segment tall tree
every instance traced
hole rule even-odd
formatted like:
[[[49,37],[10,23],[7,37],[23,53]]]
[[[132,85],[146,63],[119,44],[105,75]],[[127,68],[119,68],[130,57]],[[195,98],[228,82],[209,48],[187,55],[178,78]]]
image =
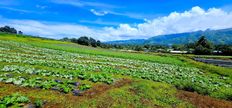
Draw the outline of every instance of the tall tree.
[[[196,45],[194,52],[196,54],[201,54],[205,55],[208,54],[212,54],[213,50],[213,44],[206,39],[205,36],[201,36],[203,37],[199,37],[201,38],[195,43]]]
[[[102,44],[100,40],[97,40],[96,44],[97,42],[97,46],[101,46],[101,44]]]
[[[85,36],[78,38],[77,41],[78,44],[89,46],[90,45],[89,38]]]
[[[12,28],[8,26],[3,26],[5,27],[0,27],[0,32],[4,32],[9,33],[17,34],[17,30],[14,28]]]
[[[215,49],[217,50],[222,52],[218,54],[229,55],[231,56],[232,54],[232,45],[216,45],[216,48]]]
[[[24,33],[22,31],[18,31],[18,34],[22,35]]]
[[[97,47],[97,43],[96,40],[90,37],[89,39],[89,43],[92,45],[90,46]]]

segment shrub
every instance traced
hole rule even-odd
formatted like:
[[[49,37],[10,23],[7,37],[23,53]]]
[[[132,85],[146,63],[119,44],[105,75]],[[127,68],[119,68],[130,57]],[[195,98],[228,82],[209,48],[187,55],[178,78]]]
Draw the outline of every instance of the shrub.
[[[231,93],[232,89],[230,88],[222,88],[217,91],[212,93],[211,96],[217,98],[224,99],[232,101],[232,91]]]
[[[43,104],[43,101],[39,99],[37,99],[37,101],[36,99],[34,103],[36,108],[42,108]]]

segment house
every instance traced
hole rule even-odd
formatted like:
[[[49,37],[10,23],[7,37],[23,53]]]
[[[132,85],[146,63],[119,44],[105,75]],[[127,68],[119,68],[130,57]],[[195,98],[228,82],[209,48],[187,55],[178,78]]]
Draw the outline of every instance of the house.
[[[185,54],[189,52],[187,51],[179,51],[174,50],[170,51],[170,53],[179,54]]]

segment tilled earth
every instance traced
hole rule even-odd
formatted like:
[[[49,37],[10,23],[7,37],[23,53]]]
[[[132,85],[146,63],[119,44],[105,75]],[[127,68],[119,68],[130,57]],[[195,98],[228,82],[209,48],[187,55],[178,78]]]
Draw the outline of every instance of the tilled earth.
[[[179,90],[177,94],[177,97],[181,99],[189,102],[196,106],[198,107],[196,108],[232,108],[232,102],[230,101],[216,99],[208,96],[199,95],[199,94],[192,92],[185,91],[181,90]]]

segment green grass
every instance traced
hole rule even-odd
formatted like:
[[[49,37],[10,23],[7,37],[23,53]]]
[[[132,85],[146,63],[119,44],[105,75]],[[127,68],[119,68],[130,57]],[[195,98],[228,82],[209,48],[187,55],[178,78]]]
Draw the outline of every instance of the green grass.
[[[123,52],[106,49],[98,48],[94,48],[80,45],[68,42],[64,42],[52,40],[46,40],[38,38],[34,38],[18,35],[12,35],[6,34],[4,35],[0,35],[0,39],[3,40],[9,40],[27,43],[35,46],[60,50],[77,53],[88,54],[94,55],[98,55],[114,57],[125,58],[129,59],[142,60],[146,61],[162,63],[167,64],[173,64],[185,66],[186,64],[177,58],[173,57],[170,55],[156,55],[152,54],[136,53]]]
[[[150,108],[155,107],[177,107],[181,108],[186,107],[193,107],[192,105],[176,98],[175,95],[177,91],[176,88],[171,85],[164,83],[158,83],[153,81],[141,80],[135,79],[128,76],[118,75],[117,78],[130,78],[133,80],[132,83],[125,85],[121,87],[114,87],[108,90],[105,90],[94,98],[84,97],[74,97],[70,94],[63,94],[48,90],[30,89],[21,88],[13,86],[0,86],[0,97],[4,96],[13,92],[18,91],[32,98],[47,100],[49,104],[58,104],[65,107],[77,107],[75,106],[84,107],[116,107],[120,108],[127,107],[146,107]],[[164,64],[169,64],[186,67],[195,67],[206,73],[205,75],[211,76],[213,74],[225,76],[229,76],[230,80],[226,80],[232,83],[232,72],[230,68],[225,68],[203,63],[197,62],[189,58],[189,56],[179,55],[146,53],[138,52],[139,53],[122,52],[115,50],[113,50],[83,46],[68,42],[63,42],[54,40],[50,40],[38,38],[29,37],[20,35],[4,34],[0,34],[0,40],[9,41],[14,41],[29,44],[34,46],[64,51],[68,52],[85,54],[90,55],[97,55],[105,56],[121,58],[144,61],[154,62]],[[211,96],[223,99],[227,99],[232,97],[229,89],[222,89],[218,92],[212,93]],[[42,66],[38,66],[39,68],[46,69],[56,69],[50,67]],[[7,64],[0,62],[0,68]],[[99,83],[92,85],[95,86],[99,84]],[[36,68],[36,65],[31,66]],[[24,63],[19,65],[25,65]]]
[[[91,99],[87,99],[85,102],[81,103],[79,107],[87,108],[90,107],[101,107],[112,108],[110,107],[119,108],[126,108],[130,107],[137,108],[144,108],[144,107],[148,108],[161,107],[170,108],[172,107],[183,108],[194,107],[190,104],[180,100],[175,97],[175,93],[177,92],[175,88],[169,85],[162,83],[156,83],[151,81],[139,80],[127,85],[120,88],[115,88],[110,90],[103,94],[98,97]]]
[[[132,80],[131,83],[126,84],[119,87],[115,87],[114,85],[108,85],[100,83],[94,83],[86,81],[79,81],[82,83],[90,83],[94,87],[102,85],[110,88],[97,93],[95,98],[88,97],[84,96],[75,96],[71,93],[66,94],[55,91],[24,87],[21,87],[10,84],[6,84],[0,83],[0,98],[4,96],[9,95],[13,93],[18,92],[23,95],[27,96],[31,99],[34,100],[38,99],[46,102],[45,107],[90,107],[116,107],[120,108],[129,107],[136,107],[140,108],[145,107],[151,108],[155,106],[164,107],[170,107],[174,106],[179,107],[191,107],[192,105],[175,97],[177,90],[173,86],[163,83],[157,83],[152,81],[140,80],[136,80],[128,76],[119,75],[115,75],[115,79],[119,80],[123,78]],[[94,55],[101,55],[105,56],[125,58],[155,62],[171,64],[175,62],[178,65],[182,65],[182,61],[172,57],[166,56],[153,55],[134,53],[128,53],[109,50],[98,48],[92,48],[71,43],[52,40],[48,40],[44,39],[28,37],[19,35],[3,34],[0,36],[0,40],[9,41],[15,41],[20,43],[24,43],[36,46],[66,51],[71,52]],[[12,63],[0,62],[0,69],[7,65],[15,65],[30,66],[30,65],[23,63],[18,64],[16,63]],[[38,77],[38,75],[16,74],[12,73],[13,76],[19,76],[34,78]],[[48,67],[39,65],[31,65],[31,67],[34,67],[42,69],[47,69],[52,70],[57,68]],[[18,47],[11,52],[19,53],[23,53],[16,49],[22,47],[13,46],[11,42],[8,46],[14,47]],[[39,76],[46,79],[54,79],[54,77],[49,77]],[[57,71],[64,70],[66,69],[57,69]],[[111,99],[110,103],[107,99]],[[4,72],[0,71],[2,75]],[[73,79],[76,81],[78,79]]]
[[[95,97],[91,98],[87,97],[71,97],[68,93],[68,95],[57,93],[53,91],[43,90],[33,89],[29,89],[25,90],[24,88],[20,88],[10,85],[12,86],[1,86],[0,91],[0,98],[4,96],[12,94],[16,92],[29,97],[33,100],[38,99],[43,100],[48,104],[45,106],[56,107],[73,107],[88,108],[92,107],[117,108],[126,108],[130,107],[137,108],[147,108],[162,107],[169,108],[173,107],[180,108],[191,108],[194,106],[189,103],[181,100],[175,97],[175,95],[177,91],[173,86],[165,84],[166,83],[159,83],[150,81],[142,80],[137,80],[132,83],[121,87],[114,88],[104,91],[101,92],[103,93],[96,94]]]
[[[172,64],[176,65],[192,67],[196,67],[207,73],[214,73],[228,76],[232,78],[232,70],[229,68],[220,67],[195,61],[190,59],[189,57],[193,57],[195,55],[181,55],[161,54],[156,54],[148,53],[150,54],[144,53],[138,53],[122,52],[113,50],[98,48],[94,48],[80,45],[68,42],[64,42],[53,40],[48,40],[39,38],[35,38],[21,35],[3,34],[0,35],[0,40],[8,40],[22,42],[30,44],[35,46],[60,50],[77,53],[106,56],[124,58],[138,60],[142,60],[146,61],[155,62],[166,64]],[[232,57],[230,56],[202,56],[201,57],[225,58],[227,59]]]
[[[172,64],[176,65],[192,67],[196,67],[207,73],[214,73],[222,75],[230,76],[232,79],[232,70],[229,68],[220,67],[195,61],[188,58],[194,56],[192,55],[181,55],[161,54],[156,54],[148,53],[150,54],[144,53],[137,53],[123,52],[106,49],[98,48],[94,48],[80,45],[68,42],[63,42],[59,41],[42,39],[38,38],[34,38],[20,35],[2,34],[0,36],[1,41],[2,40],[9,40],[27,43],[35,46],[60,50],[77,53],[89,54],[94,55],[98,55],[123,58],[138,60],[142,60],[146,61],[155,62],[166,64]],[[229,58],[232,56],[202,56],[205,57],[210,57]]]

